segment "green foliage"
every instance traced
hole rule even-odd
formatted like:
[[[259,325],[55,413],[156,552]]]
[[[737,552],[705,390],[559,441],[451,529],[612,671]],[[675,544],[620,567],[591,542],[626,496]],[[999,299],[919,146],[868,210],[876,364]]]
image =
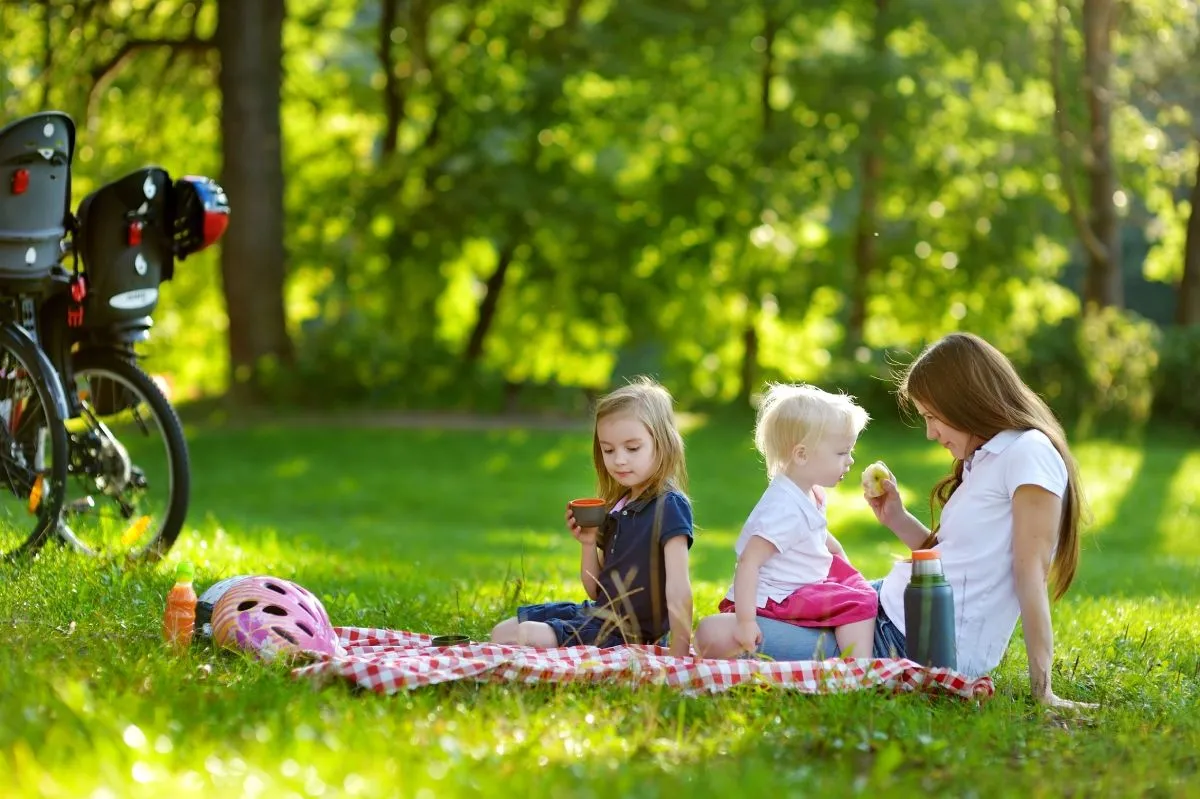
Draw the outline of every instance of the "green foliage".
[[[910,363],[916,352],[897,350],[872,350],[862,347],[852,357],[835,359],[817,382],[827,390],[840,390],[855,397],[858,404],[868,411],[872,419],[872,425],[889,423],[910,418],[905,410],[898,405],[897,388],[905,367]]]
[[[1168,328],[1164,331],[1159,351],[1159,365],[1154,377],[1155,394],[1153,405],[1155,417],[1195,427],[1200,425],[1200,339],[1200,326]]]
[[[1015,352],[1032,331],[1078,310],[1073,292],[1061,284],[1074,240],[1062,192],[1045,61],[1053,4],[1003,0],[977,15],[948,0],[892,4],[877,26],[875,2],[661,2],[649,5],[564,0],[397,3],[387,30],[383,2],[295,0],[287,5],[282,99],[288,249],[286,309],[305,378],[330,403],[404,397],[468,405],[479,386],[603,387],[619,376],[621,353],[654,346],[661,375],[684,397],[708,403],[728,402],[768,378],[820,380],[843,354],[869,122],[882,120],[874,263],[867,276],[866,346],[912,348],[949,330],[970,329]],[[106,3],[0,3],[0,109],[7,118],[48,105],[66,109],[80,121],[76,195],[151,161],[178,172],[220,173],[218,55],[203,43],[216,26],[213,0]],[[1197,102],[1188,76],[1198,40],[1194,1],[1149,0],[1123,19],[1116,54],[1114,145],[1122,178],[1124,221],[1153,247],[1144,268],[1156,280],[1177,278],[1188,209],[1177,190],[1194,170],[1191,129]],[[171,374],[182,395],[222,391],[228,363],[223,289],[215,255],[185,264],[164,292],[150,349],[156,371]],[[1067,83],[1076,86],[1081,42],[1073,26],[1068,37]],[[370,366],[335,359],[343,332]],[[1083,107],[1076,91],[1067,112],[1082,132]]]
[[[33,564],[0,566],[0,795],[46,797],[379,796],[473,796],[503,790],[528,797],[836,795],[852,786],[865,795],[1186,796],[1195,781],[1200,728],[1193,701],[1200,688],[1197,505],[1200,453],[1194,436],[1174,435],[1140,443],[1073,441],[1096,521],[1086,538],[1077,582],[1055,609],[1054,687],[1062,697],[1102,703],[1078,720],[1030,706],[1021,633],[1018,629],[995,677],[997,696],[982,704],[918,695],[855,694],[813,697],[754,687],[712,697],[685,697],[670,689],[468,683],[427,688],[386,698],[293,681],[286,670],[201,646],[178,658],[161,646],[160,621],[174,563],[148,569],[93,562],[55,547]],[[293,579],[318,593],[336,624],[483,635],[517,603],[578,597],[578,546],[562,526],[563,501],[590,490],[593,481],[587,425],[566,430],[399,429],[387,418],[371,428],[349,414],[323,426],[274,417],[262,427],[192,424],[194,491],[189,525],[171,557],[195,563],[197,590],[234,574],[265,573]],[[690,554],[697,615],[712,612],[732,577],[737,531],[766,482],[745,421],[688,431],[687,443],[699,534]],[[945,453],[915,430],[872,424],[858,447],[860,465],[882,457],[895,472],[910,509],[923,516],[926,490],[948,466]],[[901,548],[860,501],[857,471],[830,495],[830,521],[854,561],[870,578],[884,574]]]
[[[294,368],[271,375],[270,392],[276,402],[310,408],[361,407],[440,407],[448,409],[465,408],[480,411],[498,411],[499,377],[494,377],[489,385],[476,373],[465,375],[452,354],[433,342],[410,351],[402,343],[381,333],[380,327],[358,313],[352,312],[338,320],[330,321],[315,320],[305,325],[297,341],[298,353]],[[473,383],[471,391],[459,381],[465,378]]]
[[[1095,426],[1139,427],[1149,419],[1154,393],[1154,381],[1159,362],[1158,347],[1160,333],[1153,324],[1133,314],[1109,308],[1093,314],[1067,317],[1057,323],[1043,326],[1028,341],[1028,353],[1021,366],[1022,375],[1033,388],[1040,393],[1061,418],[1078,423],[1085,431]]]

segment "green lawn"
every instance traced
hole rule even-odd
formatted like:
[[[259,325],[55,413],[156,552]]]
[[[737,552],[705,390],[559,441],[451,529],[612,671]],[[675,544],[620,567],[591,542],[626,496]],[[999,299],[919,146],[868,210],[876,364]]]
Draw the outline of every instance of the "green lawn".
[[[841,793],[924,789],[952,795],[1188,795],[1200,790],[1200,607],[1200,440],[1173,432],[1136,444],[1096,440],[1078,443],[1093,519],[1075,589],[1054,611],[1057,640],[1055,683],[1060,695],[1102,703],[1084,720],[1059,719],[1029,705],[1020,632],[995,677],[998,695],[983,705],[926,696],[862,694],[814,698],[756,687],[713,698],[686,698],[667,690],[451,685],[388,698],[294,682],[282,667],[266,667],[203,647],[182,658],[165,653],[158,633],[170,567],[122,571],[54,550],[32,565],[0,567],[0,797],[441,796],[494,794],[499,787],[512,796],[783,796],[813,789]],[[592,490],[589,431],[372,429],[282,423],[238,430],[190,429],[196,489],[188,529],[171,556],[196,562],[199,589],[224,576],[255,570],[292,578],[322,595],[335,623],[483,635],[521,601],[577,597],[578,547],[560,523],[565,500]],[[731,574],[734,536],[764,484],[744,420],[701,425],[687,435],[698,535],[692,558],[698,616],[713,609]],[[883,457],[897,474],[914,511],[926,507],[925,490],[946,467],[946,456],[914,430],[875,425],[859,443],[859,466]],[[858,469],[831,500],[831,525],[867,577],[881,576],[900,548],[872,519],[856,489]]]

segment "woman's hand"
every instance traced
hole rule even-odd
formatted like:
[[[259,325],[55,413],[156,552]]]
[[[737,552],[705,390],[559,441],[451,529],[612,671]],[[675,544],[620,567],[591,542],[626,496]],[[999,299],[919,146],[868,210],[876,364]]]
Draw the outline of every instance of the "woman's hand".
[[[577,541],[582,545],[589,546],[595,546],[599,528],[594,527],[582,528],[576,523],[573,511],[568,504],[565,516],[566,523],[568,528]]]
[[[762,640],[762,633],[760,627],[754,619],[744,622],[739,622],[734,633],[734,639],[744,653],[755,653]]]
[[[868,497],[864,488],[864,497],[879,521],[889,529],[896,530],[908,515],[898,491],[897,483],[891,477],[879,483],[884,493],[875,497]]]
[[[1039,697],[1035,697],[1038,703],[1052,709],[1076,712],[1095,709],[1100,706],[1095,703],[1087,703],[1064,699],[1059,697],[1052,692],[1049,692]]]

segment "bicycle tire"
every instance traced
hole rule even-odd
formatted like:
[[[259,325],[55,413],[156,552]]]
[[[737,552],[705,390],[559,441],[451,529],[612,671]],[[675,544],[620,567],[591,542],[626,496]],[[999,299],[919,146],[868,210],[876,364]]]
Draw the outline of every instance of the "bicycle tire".
[[[73,354],[71,367],[75,377],[97,372],[101,378],[105,372],[125,381],[139,393],[149,408],[165,441],[170,474],[169,497],[166,513],[159,528],[152,537],[139,539],[139,549],[133,553],[126,553],[126,559],[153,563],[162,558],[174,544],[182,530],[190,499],[190,459],[183,427],[172,405],[150,376],[146,374],[129,354],[106,348],[84,348]],[[86,552],[91,550],[82,541],[74,540],[76,547]]]
[[[45,544],[58,523],[63,504],[69,454],[65,421],[68,411],[62,384],[57,373],[45,353],[26,330],[13,321],[0,322],[0,349],[13,355],[21,368],[27,375],[36,395],[37,403],[46,413],[46,430],[51,456],[51,468],[42,477],[41,495],[36,512],[33,531],[20,546],[0,554],[0,558],[8,560],[33,554]]]

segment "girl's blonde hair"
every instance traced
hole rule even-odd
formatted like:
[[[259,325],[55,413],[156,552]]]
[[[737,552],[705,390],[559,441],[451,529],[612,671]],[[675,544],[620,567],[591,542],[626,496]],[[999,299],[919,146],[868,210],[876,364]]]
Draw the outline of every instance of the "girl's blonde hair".
[[[1076,573],[1080,549],[1079,532],[1082,504],[1078,467],[1068,446],[1064,430],[1048,406],[1023,382],[1006,356],[978,335],[955,332],[928,346],[909,367],[899,386],[899,398],[910,407],[917,401],[931,414],[951,427],[985,442],[1002,431],[1037,429],[1047,436],[1066,464],[1068,480],[1051,574],[1055,600],[1065,594]],[[931,492],[930,505],[935,519],[963,480],[964,461],[956,459],[951,473],[937,484]]]
[[[869,422],[869,415],[847,395],[830,393],[810,385],[770,384],[758,407],[755,431],[755,446],[765,459],[768,475],[772,478],[784,471],[792,459],[795,448],[800,445],[813,446],[828,433],[849,433],[857,437]]]
[[[687,480],[683,441],[676,424],[672,396],[664,387],[648,377],[641,376],[634,379],[627,385],[615,390],[599,399],[595,407],[593,434],[593,453],[598,482],[598,494],[610,507],[627,491],[606,469],[598,435],[598,423],[608,417],[626,414],[645,425],[654,444],[656,466],[644,490],[645,496],[654,496],[670,488],[683,492],[687,491]]]

